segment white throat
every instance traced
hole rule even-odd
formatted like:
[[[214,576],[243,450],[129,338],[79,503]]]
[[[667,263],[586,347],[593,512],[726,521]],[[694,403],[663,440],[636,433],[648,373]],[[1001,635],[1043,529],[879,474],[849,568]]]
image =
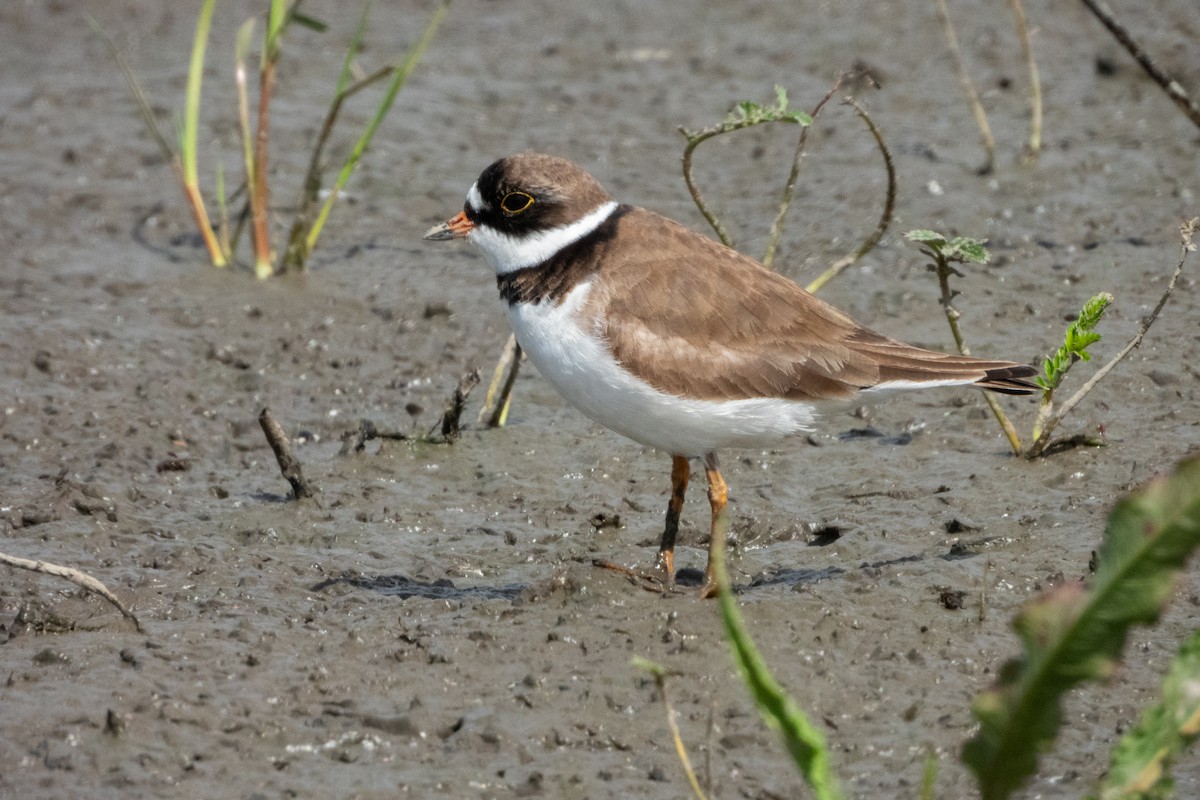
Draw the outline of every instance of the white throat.
[[[618,205],[616,201],[609,201],[575,222],[570,224],[521,236],[513,236],[482,225],[474,227],[469,234],[469,239],[480,247],[498,275],[502,275],[542,263],[564,248],[594,231],[611,215]],[[467,199],[473,204],[479,192],[474,185]]]

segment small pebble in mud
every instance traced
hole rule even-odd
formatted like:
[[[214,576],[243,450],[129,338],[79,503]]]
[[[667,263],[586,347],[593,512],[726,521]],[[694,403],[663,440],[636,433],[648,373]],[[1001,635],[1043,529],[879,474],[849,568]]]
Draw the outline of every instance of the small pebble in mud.
[[[35,665],[46,666],[66,664],[70,662],[69,658],[65,653],[48,648],[44,648],[34,655],[32,660]]]
[[[125,721],[119,714],[111,709],[106,710],[106,716],[104,728],[104,732],[115,737],[121,735],[125,729]]]
[[[940,592],[939,599],[943,606],[948,610],[962,610],[966,593],[960,590],[945,589]]]

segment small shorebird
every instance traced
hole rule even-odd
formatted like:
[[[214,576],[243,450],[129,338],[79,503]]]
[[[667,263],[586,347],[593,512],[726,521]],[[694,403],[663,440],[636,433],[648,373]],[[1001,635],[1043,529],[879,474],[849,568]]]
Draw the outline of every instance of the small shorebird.
[[[868,329],[764,265],[654,212],[614,201],[597,180],[570,160],[529,152],[501,159],[487,167],[468,191],[463,211],[425,234],[426,240],[468,239],[480,247],[495,270],[499,292],[519,344],[545,379],[587,416],[624,436],[672,455],[672,490],[654,571],[645,577],[668,589],[674,582],[674,544],[693,457],[703,459],[713,519],[703,596],[715,592],[711,555],[722,533],[727,490],[718,465],[717,450],[732,447],[762,448],[812,428],[821,401],[847,400],[862,392],[967,385],[1008,394],[1031,394],[1033,367],[1012,362],[951,355],[904,344]]]

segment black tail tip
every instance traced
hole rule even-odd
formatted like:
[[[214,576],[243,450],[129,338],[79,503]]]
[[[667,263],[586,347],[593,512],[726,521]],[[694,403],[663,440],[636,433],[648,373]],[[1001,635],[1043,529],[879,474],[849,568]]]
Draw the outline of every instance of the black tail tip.
[[[1037,374],[1037,370],[1030,365],[1013,365],[990,369],[986,373],[984,378],[976,382],[978,386],[998,393],[1012,395],[1028,395],[1040,391],[1040,386],[1025,378],[1031,378]]]

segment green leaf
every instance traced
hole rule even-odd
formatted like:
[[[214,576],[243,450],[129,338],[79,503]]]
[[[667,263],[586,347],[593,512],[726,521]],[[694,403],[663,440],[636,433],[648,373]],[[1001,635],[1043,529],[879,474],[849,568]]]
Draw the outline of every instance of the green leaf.
[[[987,240],[977,240],[966,237],[955,237],[951,239],[940,233],[931,230],[917,229],[906,233],[905,238],[915,243],[926,245],[935,257],[939,254],[946,262],[987,264],[989,255],[984,245]]]
[[[768,726],[779,732],[794,762],[819,800],[837,800],[843,796],[831,769],[829,751],[823,736],[775,679],[756,647],[743,621],[725,569],[723,548],[717,548],[710,556],[719,587],[718,598],[724,624],[734,657],[749,691]],[[723,523],[712,535],[724,537],[726,533]]]
[[[1102,679],[1112,673],[1132,625],[1153,623],[1172,591],[1176,575],[1200,541],[1200,456],[1181,463],[1171,475],[1160,478],[1120,501],[1110,516],[1091,588],[1074,582],[1054,589],[1028,604],[1013,622],[1024,646],[1024,655],[1005,664],[995,687],[978,695],[971,709],[980,723],[980,731],[964,747],[963,760],[977,776],[984,800],[1002,800],[1018,788],[1036,771],[1038,755],[1050,746],[1061,722],[1061,696],[1081,681]]]
[[[934,247],[940,247],[946,244],[946,238],[941,234],[931,230],[921,229],[915,229],[904,234],[908,240],[919,243],[928,244]]]
[[[752,101],[742,101],[736,104],[734,108],[727,116],[721,128],[729,131],[770,122],[788,122],[806,126],[812,124],[812,117],[805,112],[788,108],[788,99],[786,90],[780,85],[775,86],[776,105],[772,106],[763,105]]]
[[[1200,735],[1200,630],[1196,630],[1183,644],[1172,663],[1162,687],[1162,697],[1159,703],[1146,711],[1138,725],[1124,736],[1113,751],[1109,771],[1101,789],[1100,800],[1117,800],[1121,798],[1168,798],[1173,787],[1169,772],[1171,762]]]
[[[989,255],[983,244],[984,240],[976,240],[965,237],[956,237],[950,242],[950,247],[954,255],[950,260],[973,263],[986,264],[989,259]]]
[[[205,55],[216,0],[205,0],[198,16],[189,65],[185,102],[184,121],[180,136],[180,148],[186,183],[193,185],[198,184],[197,148],[200,99]]]

